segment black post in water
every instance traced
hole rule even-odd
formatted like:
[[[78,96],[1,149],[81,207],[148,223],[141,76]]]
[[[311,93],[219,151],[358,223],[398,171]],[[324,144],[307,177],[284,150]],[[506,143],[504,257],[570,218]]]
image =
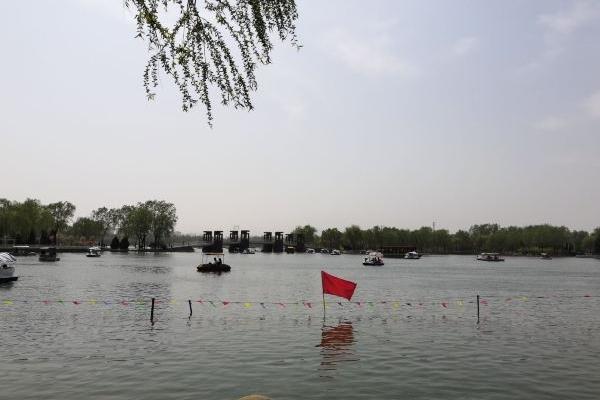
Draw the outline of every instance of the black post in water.
[[[190,314],[189,315],[191,318],[192,314],[192,305],[191,300],[188,300]]]
[[[480,296],[478,293],[477,298],[477,322],[479,325],[480,319]]]
[[[151,314],[150,318],[152,325],[154,322],[154,309],[155,303],[155,299],[153,296],[151,304]]]

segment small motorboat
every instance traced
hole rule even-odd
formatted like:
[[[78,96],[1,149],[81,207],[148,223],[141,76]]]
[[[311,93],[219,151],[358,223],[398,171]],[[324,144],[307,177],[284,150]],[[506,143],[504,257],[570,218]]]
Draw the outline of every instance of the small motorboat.
[[[2,252],[0,255],[0,283],[15,281],[19,278],[14,275],[15,268],[14,265],[17,261],[15,257],[8,253]]]
[[[481,254],[477,256],[477,260],[482,261],[494,262],[498,262],[505,261],[498,253],[481,253]]]
[[[366,266],[382,266],[384,265],[383,258],[383,254],[379,252],[372,252],[368,254],[368,256],[364,258],[363,265]]]
[[[332,251],[331,249],[330,255],[341,255],[341,254],[340,250],[334,249]]]
[[[553,258],[548,254],[546,253],[541,253],[540,256],[541,259],[550,260]]]
[[[100,247],[94,246],[96,247],[90,247],[88,250],[88,254],[87,252],[86,257],[100,257],[101,255],[101,251]]]
[[[39,261],[47,261],[52,262],[59,261],[60,259],[57,255],[56,248],[54,247],[45,247],[40,249]]]
[[[411,252],[407,252],[404,256],[404,259],[420,259],[422,255],[415,251],[409,251]]]
[[[223,262],[224,258],[224,253],[215,253],[212,252],[208,253],[203,253],[202,258],[202,264],[197,266],[197,271],[204,273],[215,273],[219,274],[225,272],[230,272],[231,267]]]

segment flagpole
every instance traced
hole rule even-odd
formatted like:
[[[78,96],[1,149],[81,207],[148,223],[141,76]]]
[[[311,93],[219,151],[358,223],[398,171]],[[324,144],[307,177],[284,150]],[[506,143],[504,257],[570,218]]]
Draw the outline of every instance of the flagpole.
[[[323,296],[323,303],[324,319],[325,321],[325,314],[326,316],[325,307],[326,309],[325,304],[324,290],[322,294]]]

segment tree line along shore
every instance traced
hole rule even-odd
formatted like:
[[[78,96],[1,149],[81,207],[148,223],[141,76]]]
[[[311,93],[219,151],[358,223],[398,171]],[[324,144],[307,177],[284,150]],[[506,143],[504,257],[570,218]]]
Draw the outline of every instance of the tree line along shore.
[[[0,199],[0,245],[63,245],[67,246],[110,245],[114,249],[126,249],[130,246],[141,248],[167,249],[177,244],[199,242],[200,235],[178,233],[174,230],[178,219],[175,204],[160,200],[150,200],[116,208],[101,207],[92,211],[91,216],[74,218],[76,207],[71,202],[63,201],[45,205],[35,199],[27,199],[22,202]],[[308,225],[296,227],[291,233],[302,235],[306,244],[313,247],[343,250],[353,252],[379,249],[384,246],[405,245],[415,246],[419,252],[439,254],[473,254],[481,252],[498,252],[508,254],[536,255],[543,252],[555,255],[600,254],[600,227],[591,232],[572,230],[566,227],[543,224],[520,227],[514,226],[503,227],[497,224],[488,223],[472,226],[467,230],[461,230],[451,233],[447,230],[424,227],[413,230],[382,226],[363,229],[354,224],[341,230],[335,227],[323,229],[320,233],[315,227]]]

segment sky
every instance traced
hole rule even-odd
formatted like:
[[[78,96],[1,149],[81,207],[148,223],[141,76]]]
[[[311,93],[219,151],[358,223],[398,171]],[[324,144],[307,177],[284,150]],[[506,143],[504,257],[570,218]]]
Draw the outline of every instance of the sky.
[[[0,150],[2,164],[0,197],[17,201],[35,197],[45,203],[67,200],[77,205],[76,216],[86,216],[100,206],[117,207],[153,198],[175,203],[179,218],[177,231],[192,233],[209,230],[249,229],[256,232],[292,229],[308,223],[318,228],[380,225],[413,228],[433,225],[454,231],[487,221],[509,226],[547,223],[590,231],[600,223],[600,1],[406,1],[362,0],[298,1],[299,17],[297,28],[302,50],[277,41],[270,65],[260,67],[253,112],[217,107],[213,129],[207,125],[203,108],[182,112],[180,97],[168,77],[162,76],[156,100],[148,102],[141,77],[148,57],[145,43],[136,37],[133,19],[120,0],[0,1],[0,36],[3,42],[0,63]]]

